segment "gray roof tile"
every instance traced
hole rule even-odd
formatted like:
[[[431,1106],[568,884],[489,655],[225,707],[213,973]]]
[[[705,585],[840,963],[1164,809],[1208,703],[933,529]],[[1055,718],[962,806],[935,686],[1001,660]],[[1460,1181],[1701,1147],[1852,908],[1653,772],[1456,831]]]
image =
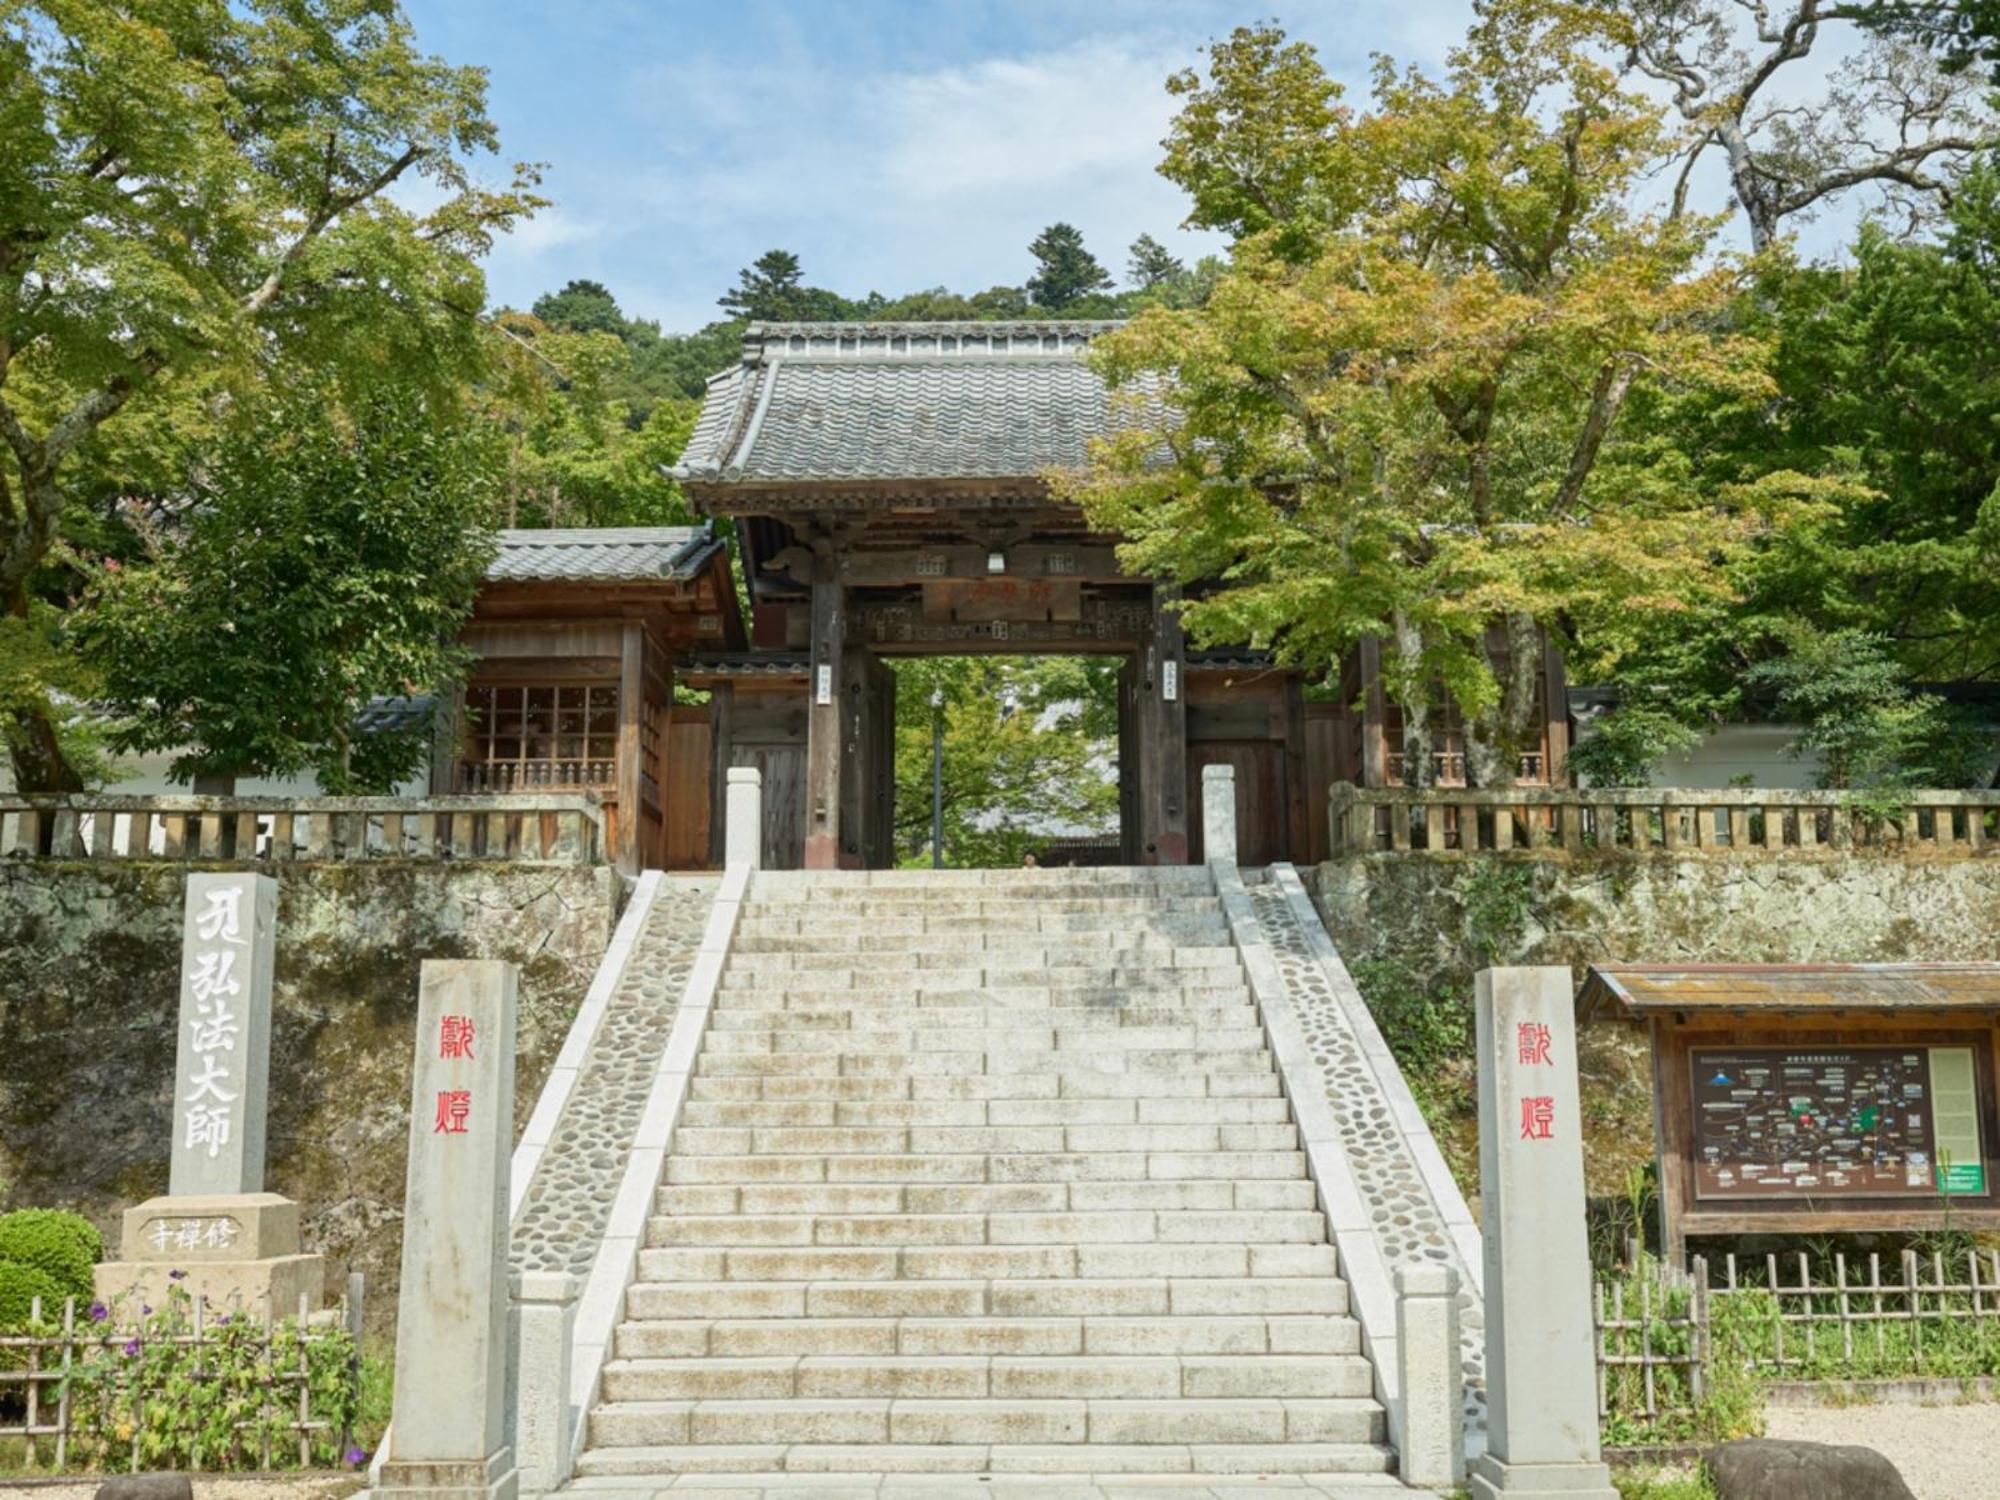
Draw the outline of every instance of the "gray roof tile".
[[[686,527],[504,529],[499,534],[499,549],[486,574],[489,582],[554,581],[685,581],[694,577],[722,545],[707,525]]]
[[[698,487],[927,479],[1028,479],[1085,462],[1089,438],[1115,431],[1126,419],[1102,381],[1081,359],[1089,340],[1118,324],[1099,322],[1023,322],[1015,323],[756,324],[746,331],[743,363],[713,378],[693,437],[672,474]]]

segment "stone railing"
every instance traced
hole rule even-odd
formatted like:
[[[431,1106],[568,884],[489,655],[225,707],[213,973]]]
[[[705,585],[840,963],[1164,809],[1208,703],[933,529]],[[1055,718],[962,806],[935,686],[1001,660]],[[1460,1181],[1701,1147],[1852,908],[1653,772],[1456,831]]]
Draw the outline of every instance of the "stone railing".
[[[471,859],[550,864],[600,863],[607,847],[605,811],[594,795],[583,793],[500,796],[275,798],[222,796],[0,795],[0,859],[251,861],[329,861],[375,859]]]
[[[1335,857],[1381,852],[1578,854],[1588,852],[1777,855],[1864,851],[1905,856],[1978,857],[2000,853],[2000,790],[1968,792],[1909,791],[1881,804],[1838,792],[1741,789],[1628,789],[1593,791],[1540,788],[1497,790],[1437,789],[1363,789],[1339,782],[1330,792],[1331,851]]]

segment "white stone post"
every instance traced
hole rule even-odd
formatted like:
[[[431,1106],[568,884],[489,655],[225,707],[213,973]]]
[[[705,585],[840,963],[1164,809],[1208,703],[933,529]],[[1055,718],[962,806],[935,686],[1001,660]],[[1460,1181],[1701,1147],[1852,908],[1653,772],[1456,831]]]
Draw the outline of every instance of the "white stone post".
[[[175,1198],[259,1193],[263,1187],[278,882],[269,876],[240,872],[189,874],[186,883],[169,1195]]]
[[[1446,1264],[1422,1263],[1401,1268],[1395,1273],[1397,1341],[1401,1402],[1397,1447],[1400,1477],[1407,1486],[1451,1490],[1465,1479],[1463,1379],[1457,1295],[1460,1281],[1454,1268]]]
[[[761,804],[761,771],[753,767],[731,767],[727,773],[725,843],[725,869],[756,870],[760,863],[762,813]]]
[[[519,1482],[507,1438],[508,1322],[508,1181],[512,1140],[517,974],[514,965],[499,961],[425,960],[421,975],[403,1227],[391,1456],[382,1469],[378,1493],[419,1500],[513,1500]]]
[[[324,1266],[320,1257],[301,1254],[298,1205],[263,1189],[278,887],[274,878],[245,871],[187,875],[169,1159],[169,1193],[125,1210],[119,1260],[98,1265],[94,1273],[95,1295],[108,1304],[164,1305],[174,1287],[221,1308],[233,1304],[257,1313],[267,1297],[275,1317],[297,1316],[302,1298],[316,1312],[324,1294]]]
[[[1237,837],[1234,768],[1227,764],[1208,764],[1202,770],[1202,814],[1205,864],[1235,866],[1237,862]]]
[[[1567,967],[1493,968],[1477,974],[1476,1007],[1489,1448],[1471,1467],[1469,1490],[1476,1500],[1617,1500],[1601,1451],[1596,1409],[1591,1280],[1586,1238],[1580,1114],[1571,981]]]
[[[525,1272],[515,1279],[514,1298],[517,1323],[514,1344],[516,1359],[513,1382],[515,1422],[513,1444],[521,1492],[541,1495],[558,1489],[570,1476],[573,1432],[570,1398],[572,1341],[581,1282],[566,1272]]]

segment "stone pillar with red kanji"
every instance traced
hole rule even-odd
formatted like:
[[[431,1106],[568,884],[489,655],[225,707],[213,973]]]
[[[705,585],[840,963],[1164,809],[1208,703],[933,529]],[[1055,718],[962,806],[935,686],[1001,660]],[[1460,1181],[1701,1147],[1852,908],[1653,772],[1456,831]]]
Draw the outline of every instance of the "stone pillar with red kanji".
[[[512,1146],[517,970],[499,961],[426,960],[421,968],[397,1321],[395,1391],[389,1451],[376,1492],[434,1500],[448,1492],[457,1500],[512,1500],[519,1483],[507,1433],[508,1179]]]
[[[1476,1005],[1488,1426],[1487,1451],[1470,1466],[1469,1489],[1476,1500],[1617,1500],[1608,1469],[1602,1462],[1596,1411],[1591,1279],[1586,1233],[1580,1109],[1570,973],[1566,967],[1493,968],[1477,974]]]
[[[177,1289],[217,1307],[239,1306],[259,1315],[266,1300],[279,1319],[318,1310],[323,1299],[324,1261],[301,1251],[299,1205],[263,1189],[278,883],[269,876],[237,870],[187,875],[169,1150],[168,1192],[124,1211],[120,1259],[96,1267],[95,1293],[120,1321],[137,1318],[144,1306],[162,1307]]]

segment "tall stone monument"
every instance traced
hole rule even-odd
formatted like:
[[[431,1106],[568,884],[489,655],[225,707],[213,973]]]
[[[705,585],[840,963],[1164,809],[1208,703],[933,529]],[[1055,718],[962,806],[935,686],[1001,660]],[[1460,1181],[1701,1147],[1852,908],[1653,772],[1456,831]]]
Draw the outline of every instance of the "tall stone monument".
[[[236,871],[187,876],[168,1193],[125,1211],[120,1260],[97,1267],[95,1291],[109,1305],[124,1299],[160,1306],[174,1283],[217,1306],[235,1303],[254,1309],[268,1296],[278,1317],[296,1314],[302,1298],[315,1311],[323,1298],[324,1266],[320,1257],[300,1253],[299,1205],[263,1190],[277,897],[277,883],[267,875]]]
[[[1493,968],[1477,974],[1476,1006],[1488,1421],[1488,1450],[1471,1465],[1468,1488],[1475,1500],[1617,1500],[1608,1469],[1602,1462],[1595,1398],[1595,1363],[1571,978],[1567,967]]]
[[[412,1500],[515,1500],[519,1479],[507,1435],[508,1297],[508,1183],[512,1145],[517,970],[500,961],[428,960],[422,965],[406,1185],[390,1458],[383,1464],[376,1493]]]

